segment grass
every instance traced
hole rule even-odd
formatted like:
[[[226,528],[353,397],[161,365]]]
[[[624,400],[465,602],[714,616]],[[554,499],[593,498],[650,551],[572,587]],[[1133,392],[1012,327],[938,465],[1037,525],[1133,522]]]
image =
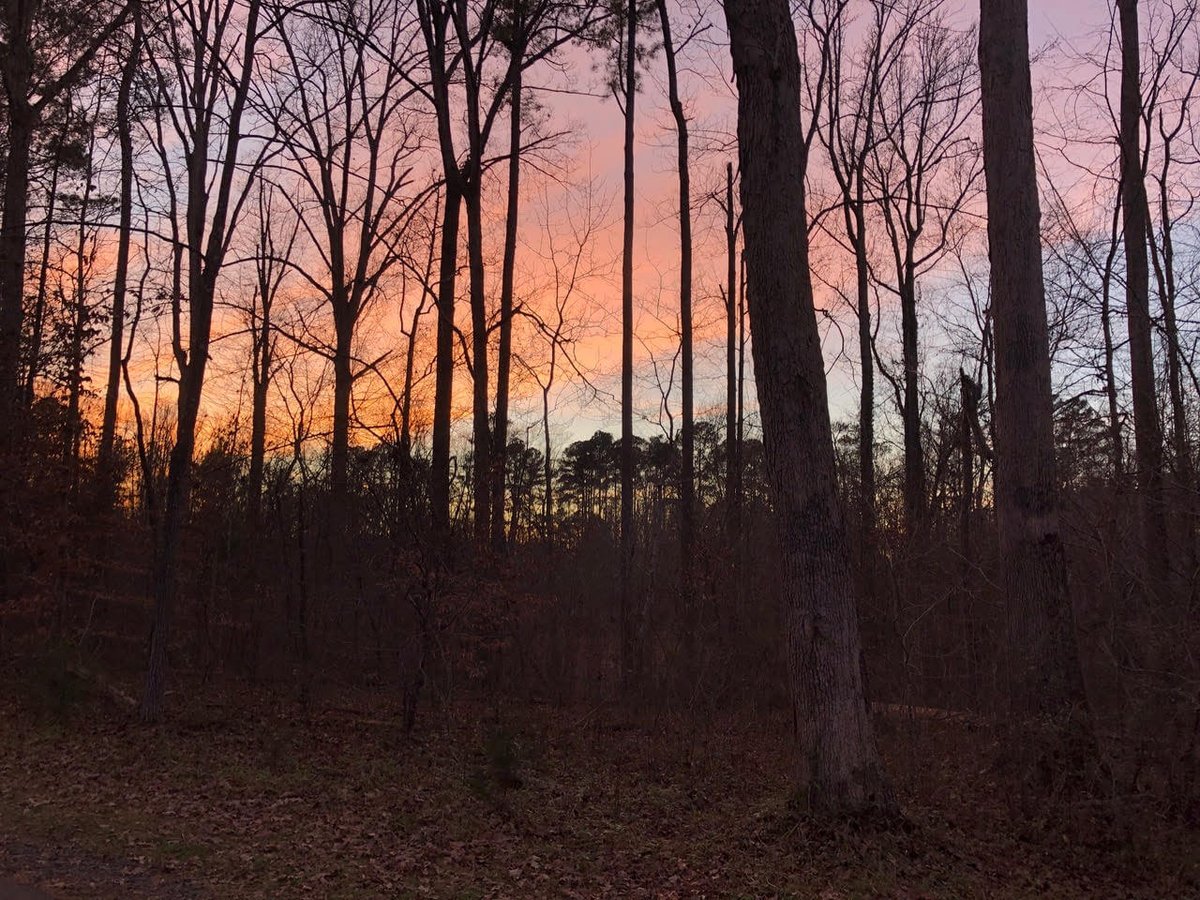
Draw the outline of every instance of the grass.
[[[1200,895],[1200,843],[1195,832],[1148,816],[1118,829],[1109,809],[1088,801],[1031,816],[1016,815],[1004,789],[989,777],[987,736],[932,722],[918,735],[889,729],[883,744],[905,804],[907,827],[828,826],[794,814],[790,805],[786,737],[778,723],[713,722],[688,742],[682,726],[632,726],[611,714],[529,707],[509,710],[501,724],[469,704],[428,717],[410,740],[401,734],[386,696],[354,698],[368,714],[327,709],[309,714],[268,697],[177,697],[168,726],[143,728],[100,700],[72,700],[71,710],[50,721],[19,691],[2,689],[0,743],[0,866],[62,888],[66,896],[112,896],[104,873],[133,873],[122,896],[687,897],[1155,897]],[[51,863],[14,858],[15,847],[51,848]]]

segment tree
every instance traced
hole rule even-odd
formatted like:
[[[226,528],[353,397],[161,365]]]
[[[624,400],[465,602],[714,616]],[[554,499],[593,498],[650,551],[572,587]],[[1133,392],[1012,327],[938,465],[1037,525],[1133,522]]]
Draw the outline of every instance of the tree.
[[[693,349],[692,272],[693,267],[690,176],[688,144],[688,120],[680,95],[677,56],[694,34],[686,36],[677,49],[673,38],[667,0],[657,0],[668,80],[668,98],[677,133],[677,167],[679,186],[680,265],[679,288],[681,355],[681,391],[682,397],[680,497],[680,580],[683,607],[690,618],[693,599],[695,524],[694,374]]]
[[[635,103],[637,90],[638,28],[639,11],[636,0],[624,0],[623,13],[624,34],[619,43],[618,75],[614,80],[613,89],[621,104],[624,124],[623,153],[623,217],[621,294],[622,298],[621,405],[621,501],[619,578],[621,675],[626,687],[633,673],[633,622],[634,494],[635,455],[633,427],[633,380],[634,302],[633,261],[635,182],[634,148],[635,130]]]
[[[71,88],[85,78],[97,54],[121,26],[136,0],[117,6],[102,4],[62,4],[49,0],[7,0],[0,11],[0,81],[4,94],[4,117],[7,125],[0,218],[0,459],[4,459],[0,480],[0,535],[0,599],[8,594],[12,546],[7,530],[20,531],[16,492],[24,470],[15,451],[20,445],[24,421],[23,388],[18,379],[23,323],[31,151],[45,113]]]
[[[1143,175],[1140,131],[1141,127],[1140,46],[1137,0],[1117,0],[1121,42],[1120,139],[1123,238],[1125,257],[1125,276],[1134,420],[1135,456],[1140,502],[1147,583],[1153,591],[1162,590],[1169,563],[1163,497],[1163,443],[1155,390],[1155,373],[1151,315],[1149,309],[1148,204]]]
[[[17,378],[23,315],[26,236],[31,147],[45,111],[83,78],[97,54],[121,26],[132,8],[132,1],[117,6],[63,5],[47,0],[4,3],[0,25],[0,75],[5,95],[8,130],[4,174],[3,210],[0,225],[0,431],[10,437],[15,436],[20,397]]]
[[[952,230],[979,175],[976,149],[964,128],[977,106],[977,86],[972,33],[955,31],[946,20],[942,2],[922,6],[895,34],[890,52],[896,55],[877,99],[876,139],[872,143],[871,181],[882,215],[895,281],[886,285],[899,298],[901,315],[902,374],[895,389],[903,426],[904,452],[904,498],[907,530],[911,533],[920,529],[926,506],[926,473],[922,437],[918,295],[918,277],[938,262],[947,248]]]
[[[441,224],[437,313],[435,393],[429,489],[434,533],[443,546],[448,539],[451,526],[450,501],[450,449],[453,382],[455,362],[455,312],[458,250],[463,190],[462,179],[456,152],[451,105],[451,81],[458,64],[458,56],[452,50],[449,33],[451,5],[433,0],[417,0],[418,17],[424,41],[429,74],[427,96],[435,112],[442,177]]]
[[[1009,699],[1014,716],[1068,715],[1081,693],[1064,546],[1060,530],[1051,373],[1039,228],[1040,216],[1033,131],[1033,109],[1029,58],[1027,0],[982,0],[979,41],[992,314],[995,346],[995,497],[1006,602]]]
[[[520,200],[521,156],[541,141],[523,141],[525,72],[540,61],[550,58],[567,42],[588,32],[596,23],[600,6],[593,0],[574,3],[557,0],[506,0],[499,4],[496,37],[508,49],[508,98],[510,113],[507,201],[501,281],[495,412],[495,433],[492,438],[492,496],[490,502],[493,548],[501,551],[505,543],[505,481],[507,470],[509,396],[512,358],[512,334],[514,314],[514,284]]]
[[[893,70],[902,57],[908,36],[923,13],[918,6],[872,2],[867,34],[857,58],[847,59],[847,0],[831,0],[819,26],[829,31],[826,46],[829,86],[825,94],[824,125],[819,131],[837,188],[837,201],[841,210],[845,244],[853,255],[855,278],[854,311],[858,320],[860,397],[858,430],[862,544],[869,548],[875,540],[876,488],[874,413],[875,406],[874,339],[871,305],[871,270],[868,213],[878,198],[870,194],[869,165],[876,147],[881,85],[896,77]],[[810,7],[810,19],[816,15]]]
[[[275,304],[292,262],[292,255],[300,229],[300,217],[292,214],[285,228],[279,229],[280,212],[276,208],[277,187],[260,178],[257,191],[258,221],[254,259],[255,279],[248,316],[251,335],[251,430],[250,453],[246,487],[250,522],[258,523],[260,514],[266,446],[267,399],[276,362],[275,355],[276,341]]]
[[[785,606],[788,669],[800,746],[799,777],[811,807],[822,814],[894,813],[898,807],[878,754],[865,698],[847,536],[838,496],[826,384],[809,269],[804,177],[807,159],[800,115],[801,77],[794,28],[786,0],[726,0],[725,9],[738,94],[738,138],[749,307],[757,387],[781,553],[780,577]]]
[[[723,289],[726,317],[726,336],[725,472],[726,528],[735,549],[740,545],[741,518],[739,408],[738,358],[740,325],[738,279],[738,236],[739,226],[734,205],[734,182],[733,165],[730,161],[726,166],[724,200],[722,204],[724,215],[724,232],[726,247],[726,277]]]
[[[126,50],[116,100],[116,124],[120,156],[118,232],[118,242],[114,272],[108,369],[106,381],[104,410],[97,464],[103,505],[109,505],[114,487],[112,469],[122,365],[125,324],[125,304],[127,291],[132,233],[134,171],[134,153],[132,133],[132,108],[134,83],[140,66],[144,33],[139,9],[134,16],[134,30]]]
[[[339,542],[350,522],[346,511],[351,397],[356,377],[353,348],[357,324],[383,281],[398,264],[406,225],[423,194],[407,198],[418,145],[413,113],[405,106],[414,92],[409,72],[415,65],[407,11],[387,0],[332,0],[281,15],[279,91],[269,102],[281,145],[292,160],[298,183],[306,188],[307,197],[284,192],[320,261],[320,268],[295,264],[291,267],[328,306],[335,325],[333,347],[321,351],[333,362],[334,382],[333,428],[330,459],[331,530]]]
[[[235,176],[242,168],[243,118],[254,72],[260,38],[261,0],[171,0],[158,27],[161,52],[153,55],[161,102],[166,106],[183,161],[186,201],[185,241],[177,246],[176,261],[186,255],[187,347],[181,328],[183,297],[178,289],[172,293],[172,352],[179,372],[175,443],[170,456],[165,499],[157,537],[153,574],[154,620],[146,683],[139,713],[143,721],[154,722],[162,718],[167,675],[167,652],[177,589],[178,558],[189,501],[197,425],[212,333],[213,311],[217,283],[250,180],[244,178],[235,191]],[[164,159],[172,151],[162,145]]]

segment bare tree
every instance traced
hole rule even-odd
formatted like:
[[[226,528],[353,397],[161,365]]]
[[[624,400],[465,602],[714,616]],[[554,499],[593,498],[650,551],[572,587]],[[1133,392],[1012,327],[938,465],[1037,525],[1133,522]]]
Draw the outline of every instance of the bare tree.
[[[896,800],[879,760],[865,698],[846,529],[838,499],[826,384],[809,269],[805,191],[806,145],[800,119],[801,82],[799,56],[788,5],[784,0],[727,0],[725,9],[738,94],[738,136],[750,314],[756,377],[770,480],[775,500],[781,552],[780,581],[784,596],[788,666],[800,745],[799,778],[812,809],[831,815],[896,812]]]
[[[836,185],[844,235],[836,236],[853,254],[855,278],[854,311],[858,320],[860,394],[858,435],[862,541],[868,548],[875,539],[876,493],[874,409],[875,395],[869,216],[878,199],[872,193],[869,168],[876,146],[881,86],[896,77],[894,70],[903,57],[909,36],[926,12],[919,5],[872,2],[864,39],[856,52],[848,44],[848,33],[855,25],[849,18],[847,0],[825,0],[824,4],[810,3],[809,18],[828,32],[826,47],[829,87],[825,94],[824,123],[818,134],[828,156]]]
[[[261,178],[257,187],[258,224],[253,262],[255,271],[254,284],[248,316],[251,336],[251,380],[252,394],[250,455],[246,487],[250,520],[256,524],[260,516],[266,446],[267,402],[276,362],[275,356],[276,338],[275,304],[292,263],[294,251],[300,229],[300,217],[293,214],[280,228],[281,210],[277,209],[277,197],[281,189]]]
[[[947,248],[955,223],[976,183],[980,170],[977,152],[965,128],[977,108],[978,95],[973,33],[957,31],[947,21],[943,3],[923,8],[914,21],[897,31],[889,52],[895,55],[875,102],[877,121],[871,146],[871,186],[881,212],[895,280],[883,283],[899,297],[901,312],[902,376],[897,398],[904,432],[904,498],[907,526],[911,533],[923,521],[926,498],[926,475],[922,439],[918,297],[918,277],[938,262]]]
[[[104,410],[97,464],[103,505],[107,506],[111,501],[113,486],[112,467],[121,376],[126,302],[132,232],[134,167],[132,110],[134,82],[141,64],[144,37],[140,9],[134,15],[134,29],[126,49],[116,100],[116,124],[120,155],[119,198],[117,249],[114,271],[108,370],[106,382]]]
[[[187,346],[182,327],[183,292],[172,293],[172,351],[179,374],[175,444],[171,454],[162,516],[159,525],[153,577],[154,619],[146,684],[139,712],[143,721],[154,722],[162,718],[167,675],[167,652],[177,589],[176,577],[182,532],[188,509],[197,424],[211,340],[215,292],[236,223],[252,180],[243,170],[242,146],[246,133],[242,124],[264,27],[260,22],[261,0],[169,0],[154,38],[161,52],[151,53],[160,87],[160,97],[174,132],[171,142],[182,154],[186,201],[185,238],[175,259],[186,257]],[[161,146],[164,157],[172,151]]]
[[[1142,109],[1140,43],[1137,0],[1117,0],[1121,43],[1120,144],[1122,183],[1122,211],[1127,306],[1137,474],[1140,496],[1147,581],[1152,590],[1162,590],[1169,564],[1163,490],[1163,442],[1156,397],[1152,325],[1149,306],[1149,268],[1147,248],[1149,220],[1147,196],[1144,183],[1141,144]]]
[[[1013,715],[1069,717],[1081,694],[1065,552],[1059,525],[1058,479],[1055,462],[1052,384],[1041,252],[1026,0],[982,0],[979,41],[992,310],[997,380],[994,412],[996,469],[995,496],[1006,599],[1009,698]]]
[[[283,195],[293,202],[293,211],[321,263],[317,272],[302,264],[291,268],[328,305],[334,324],[334,344],[324,351],[334,364],[333,427],[330,458],[331,530],[336,543],[343,540],[347,524],[347,475],[352,392],[355,379],[354,346],[356,326],[381,283],[398,264],[405,227],[423,193],[407,196],[419,143],[414,112],[406,106],[416,90],[410,86],[414,59],[412,22],[406,9],[387,0],[333,0],[288,13],[280,30],[282,57],[277,96],[270,98],[269,109],[279,131],[278,138],[308,196]],[[311,201],[317,216],[311,216],[305,200]]]
[[[623,163],[624,198],[623,203],[622,274],[621,448],[620,453],[621,481],[620,560],[619,582],[620,604],[620,646],[622,679],[627,687],[633,672],[633,564],[635,540],[634,527],[634,486],[635,452],[633,429],[633,383],[634,311],[633,250],[635,219],[635,176],[634,153],[638,49],[638,26],[640,14],[636,0],[624,0],[622,8],[623,35],[618,44],[617,74],[612,88],[621,106],[624,124]]]
[[[677,167],[679,186],[680,269],[679,282],[681,381],[682,408],[681,412],[680,545],[680,578],[682,603],[689,622],[692,613],[695,545],[695,473],[694,370],[692,288],[693,272],[690,171],[688,140],[688,120],[680,93],[677,57],[700,30],[694,27],[676,46],[666,0],[657,0],[663,49],[667,71],[668,99],[677,134]]]

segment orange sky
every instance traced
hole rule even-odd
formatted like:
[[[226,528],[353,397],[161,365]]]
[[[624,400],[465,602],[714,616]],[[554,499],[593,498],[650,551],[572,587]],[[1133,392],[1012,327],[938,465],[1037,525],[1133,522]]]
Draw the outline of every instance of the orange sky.
[[[608,271],[584,285],[588,300],[575,313],[587,323],[573,352],[598,392],[587,391],[567,369],[560,370],[554,406],[556,442],[583,436],[600,427],[616,430],[619,422],[619,277],[622,120],[613,100],[588,94],[603,93],[601,74],[576,50],[571,80],[576,95],[538,93],[551,113],[551,129],[570,132],[570,145],[562,150],[576,183],[592,181],[596,195],[609,203],[592,252],[594,268]],[[655,60],[638,99],[636,277],[637,430],[649,435],[664,427],[652,358],[660,364],[660,379],[670,367],[676,340],[678,239],[674,133],[665,105],[661,58]],[[717,48],[695,53],[681,79],[692,117],[694,227],[696,235],[695,297],[698,413],[720,412],[724,401],[724,311],[717,292],[725,277],[723,221],[716,205],[700,202],[701,194],[721,183],[730,152],[713,150],[731,134],[735,104],[726,56]],[[246,341],[234,336],[217,342],[206,390],[210,414],[232,409],[249,392]],[[1036,48],[1059,36],[1072,36],[1106,21],[1104,6],[1083,0],[1034,2],[1030,8],[1032,45]],[[403,336],[399,334],[397,297],[381,296],[360,327],[358,356],[371,359],[398,348],[388,367],[401,364]],[[538,208],[545,182],[530,172],[525,177],[520,270],[526,273],[517,293],[540,281],[536,248],[545,249]],[[836,358],[842,339],[837,328],[829,328],[826,349],[830,367],[830,400],[835,418],[849,417],[858,401],[853,367]],[[540,417],[540,395],[531,379],[514,366],[513,433],[520,434]],[[356,387],[356,407],[368,424],[384,425],[392,403],[378,378],[364,377]],[[153,386],[153,347],[167,348],[167,337],[143,322],[134,368],[145,406]],[[303,368],[299,394],[310,394],[319,433],[328,419],[328,377],[319,361],[309,360]],[[272,397],[273,432],[287,433],[290,417],[282,393]],[[537,366],[546,353],[531,333],[518,338],[518,348]],[[813,265],[825,266],[824,277],[845,264],[829,249],[816,248]],[[458,412],[466,413],[469,403],[469,377],[462,367],[456,374]],[[418,371],[428,367],[433,316],[426,315]],[[241,330],[241,318],[227,310],[215,323],[219,335]],[[496,259],[502,211],[497,201],[489,237]],[[561,74],[535,71],[526,84],[552,83],[561,89]],[[492,188],[498,201],[504,186],[503,168],[496,168]],[[498,265],[487,272],[489,294],[498,290]],[[227,271],[222,290],[235,291],[240,276]],[[846,340],[852,340],[853,324],[838,310]],[[432,379],[418,388],[418,400],[430,400]],[[465,299],[459,307],[460,325],[467,326]],[[526,297],[531,306],[546,305],[548,298]],[[562,194],[550,189],[550,203],[563,203]],[[464,269],[458,294],[465,298],[467,287]],[[678,374],[670,403],[678,407]],[[398,386],[398,368],[388,369]],[[826,295],[817,301],[835,307]]]

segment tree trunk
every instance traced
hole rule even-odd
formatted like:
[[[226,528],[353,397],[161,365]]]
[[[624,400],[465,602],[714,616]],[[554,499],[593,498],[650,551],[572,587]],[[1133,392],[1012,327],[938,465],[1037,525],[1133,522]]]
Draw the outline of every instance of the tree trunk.
[[[202,353],[197,348],[192,362],[180,373],[176,441],[170,457],[165,502],[153,567],[152,586],[155,598],[153,627],[146,683],[139,714],[141,721],[151,723],[161,721],[166,690],[169,637],[177,595],[177,565],[183,529],[188,512],[192,462],[201,392],[207,358],[207,340]]]
[[[1147,251],[1148,205],[1141,166],[1140,137],[1142,103],[1140,89],[1140,56],[1137,0],[1118,0],[1122,55],[1120,126],[1123,232],[1126,263],[1126,296],[1134,420],[1136,467],[1142,514],[1143,548],[1146,582],[1150,590],[1159,593],[1165,589],[1169,563],[1163,497],[1163,443],[1156,399],[1152,328],[1149,306],[1149,275]]]
[[[847,536],[839,502],[826,385],[809,268],[804,181],[806,160],[800,118],[801,78],[794,28],[786,0],[726,0],[725,8],[738,93],[738,133],[751,332],[767,465],[775,500],[781,552],[779,577],[784,595],[788,666],[800,743],[800,779],[812,809],[829,816],[895,812],[898,806],[877,752],[865,696]]]
[[[1112,325],[1112,284],[1115,259],[1119,244],[1118,231],[1123,190],[1119,186],[1117,200],[1114,204],[1110,244],[1102,273],[1101,294],[1101,321],[1103,341],[1103,359],[1104,387],[1107,404],[1110,458],[1114,477],[1119,485],[1124,481],[1125,469],[1124,448],[1115,371],[1115,348]]]
[[[688,624],[688,637],[692,639],[695,626],[693,602],[695,523],[695,481],[693,373],[692,254],[688,136],[688,123],[679,93],[678,74],[666,0],[657,0],[668,76],[668,97],[677,132],[677,164],[679,184],[681,374],[682,413],[681,437],[682,449],[680,501],[680,584],[682,604]]]
[[[333,363],[334,373],[334,394],[333,423],[330,465],[330,492],[332,541],[341,543],[346,537],[342,530],[346,524],[346,506],[348,502],[348,491],[349,424],[353,377],[351,356],[354,316],[347,307],[347,300],[334,300],[336,340]]]
[[[260,515],[265,455],[266,409],[272,362],[270,304],[264,294],[262,318],[260,323],[256,323],[254,348],[251,442],[247,489],[250,517],[252,523],[257,523]]]
[[[29,349],[29,362],[25,377],[24,405],[26,410],[32,407],[35,398],[37,377],[41,366],[41,349],[45,325],[48,274],[55,216],[61,160],[59,154],[55,154],[52,161],[46,213],[41,252],[41,262],[39,267],[31,328],[31,345]]]
[[[88,236],[87,219],[91,203],[94,173],[93,159],[94,138],[88,148],[87,162],[83,171],[84,185],[80,200],[75,251],[74,298],[70,344],[67,417],[67,438],[64,449],[64,455],[68,470],[69,489],[73,495],[78,487],[78,473],[83,427],[80,406],[84,384],[85,348],[85,331],[88,325],[89,311],[87,305],[87,272],[88,268],[87,249]]]
[[[4,182],[4,203],[2,225],[0,229],[0,430],[6,457],[18,444],[18,418],[20,411],[18,375],[23,316],[25,250],[29,179],[29,161],[36,116],[23,97],[13,97],[10,87],[8,110],[8,143]]]
[[[925,466],[921,430],[921,417],[919,387],[920,378],[915,276],[910,263],[901,279],[900,294],[902,321],[903,402],[902,412],[904,449],[904,501],[907,533],[911,537],[920,533],[924,520],[926,487]]]
[[[445,187],[441,240],[437,310],[435,397],[432,445],[430,497],[435,534],[443,541],[448,539],[450,531],[450,450],[452,400],[455,355],[454,316],[459,225],[462,197],[457,185],[448,181]]]
[[[483,250],[481,179],[483,170],[481,166],[470,182],[464,197],[467,219],[472,327],[473,423],[474,457],[473,479],[474,535],[477,548],[486,548],[490,537],[491,464],[490,457],[491,428],[489,418],[488,361],[488,331]]]
[[[142,34],[140,15],[135,17],[135,30],[128,58],[123,69],[116,102],[116,117],[120,154],[119,214],[117,253],[114,274],[108,366],[98,462],[102,504],[105,508],[111,504],[115,489],[113,467],[113,458],[123,350],[125,308],[131,241],[133,201],[133,154],[130,103],[133,83],[140,60]]]
[[[624,84],[624,178],[622,268],[622,358],[621,412],[622,426],[620,459],[621,481],[620,544],[620,665],[623,685],[628,689],[634,663],[632,641],[634,526],[633,360],[633,251],[634,229],[634,154],[635,124],[637,12],[636,0],[625,0],[626,33]]]
[[[993,326],[996,359],[995,436],[995,500],[1007,611],[1008,695],[1014,717],[1049,715],[1061,720],[1082,697],[1064,547],[1059,528],[1058,480],[1055,466],[1052,386],[1039,227],[1040,218],[1032,117],[1032,100],[1027,30],[1027,0],[982,0],[979,42]]]
[[[497,552],[503,551],[505,543],[505,486],[507,455],[509,398],[511,367],[515,264],[518,232],[522,97],[522,72],[519,62],[523,50],[514,48],[514,70],[510,103],[510,149],[507,206],[501,279],[499,340],[497,352],[497,373],[495,419],[495,439],[493,443],[492,519],[492,543]]]
[[[852,216],[855,227],[853,238],[855,257],[860,374],[859,439],[860,513],[863,546],[870,549],[874,546],[876,523],[876,496],[874,446],[874,376],[871,311],[870,306],[870,277],[867,242],[863,172],[859,171],[856,177],[856,196]]]
[[[740,499],[737,489],[737,449],[738,401],[737,382],[738,332],[737,249],[737,228],[734,209],[733,166],[732,161],[726,165],[725,210],[726,214],[725,231],[727,259],[726,288],[726,465],[725,484],[727,527],[732,546],[736,549],[740,527]]]

